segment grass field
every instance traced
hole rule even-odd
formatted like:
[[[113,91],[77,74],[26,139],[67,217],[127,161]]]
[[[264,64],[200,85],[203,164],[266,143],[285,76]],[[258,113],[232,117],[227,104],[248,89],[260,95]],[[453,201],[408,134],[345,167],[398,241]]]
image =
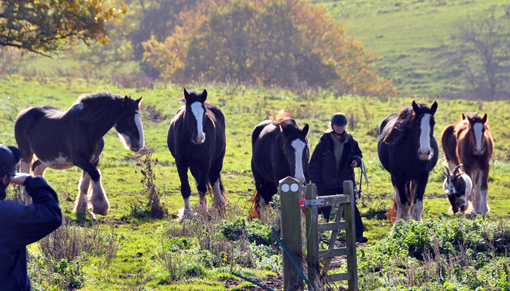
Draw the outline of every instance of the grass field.
[[[340,1],[317,0],[312,2],[323,6],[338,20],[347,26],[347,34],[354,37],[362,42],[368,52],[375,53],[378,57],[378,72],[382,76],[393,80],[401,95],[410,96],[442,96],[463,88],[463,80],[456,76],[446,75],[443,60],[437,57],[442,46],[448,46],[451,35],[457,32],[455,27],[457,23],[464,21],[465,17],[492,8],[496,9],[499,16],[504,14],[504,6],[508,5],[508,1],[496,0],[460,0],[446,1],[424,0],[417,1],[413,0],[389,1],[368,0]]]
[[[84,290],[124,290],[142,286],[149,289],[186,290],[192,285],[199,286],[197,291],[212,285],[209,290],[223,290],[217,280],[224,275],[212,273],[199,280],[195,277],[180,282],[168,279],[155,259],[169,229],[179,227],[174,215],[182,208],[183,204],[179,189],[179,181],[174,162],[166,145],[166,134],[170,120],[182,104],[178,100],[182,94],[180,86],[157,83],[154,89],[120,88],[104,81],[88,81],[81,79],[51,78],[34,78],[19,76],[3,76],[0,80],[1,142],[5,144],[15,144],[13,129],[16,116],[19,111],[30,106],[50,105],[65,109],[69,108],[81,93],[105,90],[138,98],[143,95],[143,121],[147,147],[153,150],[152,159],[159,161],[154,166],[156,188],[162,193],[162,200],[170,215],[168,219],[162,220],[137,219],[134,210],[145,207],[147,188],[141,184],[143,165],[137,165],[143,158],[136,158],[135,153],[125,150],[113,129],[105,137],[105,147],[98,167],[102,173],[103,185],[111,203],[111,210],[107,217],[98,217],[98,222],[115,225],[115,236],[119,238],[118,253],[108,267],[94,262],[100,258],[93,256],[81,270],[89,280],[83,283]],[[370,182],[364,192],[360,207],[367,235],[372,243],[387,237],[391,227],[384,215],[390,206],[393,194],[389,175],[381,166],[376,153],[377,130],[380,122],[385,116],[409,105],[413,98],[369,98],[357,96],[336,97],[327,91],[319,91],[306,98],[282,89],[253,88],[230,85],[197,85],[192,85],[187,89],[208,90],[208,101],[219,106],[227,117],[227,147],[223,173],[224,184],[230,199],[231,221],[247,218],[254,187],[250,168],[251,150],[250,137],[252,128],[270,114],[285,108],[290,111],[302,127],[307,122],[310,126],[309,142],[312,152],[323,131],[327,129],[330,116],[338,111],[346,112],[351,121],[348,129],[359,142],[363,152]],[[435,133],[439,136],[443,127],[458,120],[462,112],[477,111],[488,114],[496,149],[491,165],[489,198],[490,214],[494,219],[507,218],[510,214],[510,199],[507,193],[510,183],[509,142],[510,106],[509,102],[480,102],[457,100],[438,100],[439,108],[436,117]],[[76,168],[63,171],[48,169],[45,176],[58,192],[66,216],[73,221],[76,217],[71,213],[81,172]],[[439,152],[440,160],[431,173],[424,203],[424,219],[428,220],[446,216],[448,204],[442,191],[443,154]],[[194,208],[199,200],[193,185],[191,203]],[[430,105],[434,99],[417,99]],[[30,248],[35,253],[39,252],[35,245]],[[256,272],[255,277],[268,275]]]

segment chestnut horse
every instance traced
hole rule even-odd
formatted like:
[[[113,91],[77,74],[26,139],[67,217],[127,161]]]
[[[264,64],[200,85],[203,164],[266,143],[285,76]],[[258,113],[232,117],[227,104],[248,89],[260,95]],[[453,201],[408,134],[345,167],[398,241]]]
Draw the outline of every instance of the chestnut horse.
[[[459,124],[450,124],[444,128],[441,138],[446,160],[450,168],[454,168],[458,165],[462,164],[463,172],[467,174],[473,181],[473,188],[471,192],[468,196],[468,202],[472,203],[475,211],[472,215],[481,214],[483,218],[490,210],[487,200],[488,190],[488,178],[490,167],[489,163],[494,149],[493,139],[490,132],[489,126],[486,124],[488,119],[487,114],[482,117],[477,113],[461,114],[461,120]]]

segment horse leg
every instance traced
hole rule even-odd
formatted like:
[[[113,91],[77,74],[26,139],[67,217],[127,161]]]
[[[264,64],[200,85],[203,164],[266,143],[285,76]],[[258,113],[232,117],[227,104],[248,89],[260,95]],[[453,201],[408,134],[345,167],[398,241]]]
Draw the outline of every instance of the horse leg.
[[[222,159],[218,159],[211,164],[211,168],[209,172],[209,182],[212,186],[214,194],[214,204],[217,206],[223,207],[225,204],[225,190],[222,183],[221,178],[221,172],[223,160]]]
[[[208,171],[206,170],[199,169],[194,167],[190,167],[191,172],[195,180],[199,196],[199,210],[209,216],[209,215],[207,207],[207,200],[206,196],[208,188]],[[210,164],[209,166],[205,167],[205,169],[209,169]]]
[[[423,199],[426,187],[428,180],[428,175],[424,175],[424,176],[419,178],[419,179],[414,180],[412,184],[412,193],[411,191],[413,204],[412,207],[412,218],[417,221],[422,221],[423,207]]]
[[[490,210],[490,208],[487,201],[488,195],[488,183],[489,165],[487,165],[485,169],[481,170],[480,169],[479,178],[478,197],[478,208],[477,212],[481,214],[484,218],[486,215]]]
[[[21,157],[21,172],[25,173],[29,173],[31,172],[31,168],[33,156],[33,152],[25,153],[22,150]],[[31,199],[26,190],[24,186],[22,188],[22,194],[20,198],[22,203],[26,205],[30,204],[30,199]]]
[[[191,189],[189,184],[187,172],[188,172],[188,165],[178,160],[176,160],[176,164],[181,184],[181,194],[183,198],[184,202],[184,208],[179,215],[179,220],[182,221],[186,219],[190,219],[195,216],[191,208],[189,198],[191,194]]]
[[[479,210],[478,192],[480,187],[479,182],[479,173],[476,169],[472,170],[471,171],[471,168],[469,172],[467,172],[470,177],[472,180],[472,186],[473,186],[471,191],[468,195],[468,202],[472,202],[471,203],[473,207],[474,211],[473,215],[476,216],[476,214],[480,213]]]
[[[32,169],[31,169],[33,175],[36,176],[43,176],[47,166],[43,164],[40,160],[36,160],[32,165]],[[29,204],[31,200],[31,199],[27,192],[25,188],[23,188],[22,203],[25,204]],[[29,173],[30,171],[30,170],[28,171]]]
[[[98,160],[93,163],[89,161],[89,159],[81,157],[82,158],[73,159],[73,164],[81,168],[82,170],[87,172],[90,177],[92,181],[92,193],[90,198],[90,202],[92,205],[92,212],[96,214],[107,215],[109,208],[109,204],[108,200],[101,183],[101,176],[100,172],[97,168]]]
[[[392,176],[392,181],[395,191],[395,200],[397,207],[397,212],[396,221],[403,219],[406,220],[410,219],[411,215],[410,214],[410,202],[408,196],[409,189],[407,189],[409,184],[401,181],[397,181]]]
[[[87,197],[90,185],[91,178],[89,174],[85,171],[82,171],[82,174],[79,183],[78,196],[76,197],[75,204],[73,211],[79,214],[85,214],[85,213],[87,209]]]

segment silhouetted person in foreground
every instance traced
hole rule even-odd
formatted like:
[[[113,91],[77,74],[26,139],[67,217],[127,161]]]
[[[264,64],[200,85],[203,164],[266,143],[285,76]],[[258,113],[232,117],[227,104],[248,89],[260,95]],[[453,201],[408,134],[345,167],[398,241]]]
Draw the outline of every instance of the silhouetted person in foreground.
[[[0,291],[18,291],[31,290],[31,286],[27,271],[27,253],[26,246],[41,239],[55,230],[62,224],[62,214],[56,192],[52,188],[43,177],[20,173],[15,173],[16,165],[20,159],[20,151],[15,147],[11,146],[7,147],[0,144]],[[25,205],[12,201],[4,201],[6,197],[6,190],[10,183],[24,186],[28,194],[32,199],[32,204]]]

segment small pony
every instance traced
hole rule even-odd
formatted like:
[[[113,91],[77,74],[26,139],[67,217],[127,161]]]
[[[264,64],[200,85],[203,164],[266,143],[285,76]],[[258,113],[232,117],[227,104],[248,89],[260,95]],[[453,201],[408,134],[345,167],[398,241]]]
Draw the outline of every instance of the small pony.
[[[445,176],[445,180],[443,184],[443,189],[451,205],[448,211],[449,214],[460,212],[467,216],[471,216],[475,213],[471,201],[468,200],[468,196],[471,192],[473,186],[471,178],[460,170],[462,165],[457,165],[451,174],[449,168],[445,166],[447,172],[442,172]]]

